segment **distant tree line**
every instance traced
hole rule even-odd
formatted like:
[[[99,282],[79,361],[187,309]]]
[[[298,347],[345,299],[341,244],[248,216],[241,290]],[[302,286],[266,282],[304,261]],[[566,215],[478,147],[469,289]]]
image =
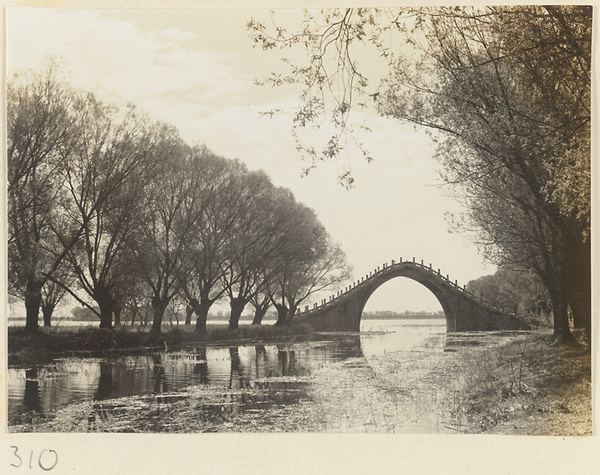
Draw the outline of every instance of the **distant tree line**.
[[[131,104],[123,109],[104,103],[91,93],[74,88],[62,79],[53,61],[44,73],[20,73],[9,79],[7,93],[8,119],[8,235],[9,293],[25,300],[27,332],[37,332],[40,308],[46,325],[50,327],[53,309],[66,293],[98,317],[102,328],[114,328],[126,314],[129,319],[141,318],[142,308],[151,308],[153,332],[160,332],[166,308],[177,303],[186,308],[188,322],[195,313],[197,331],[205,332],[208,309],[219,299],[228,299],[230,306],[229,328],[236,329],[243,309],[250,304],[256,308],[254,323],[259,324],[270,305],[278,311],[278,325],[291,322],[299,305],[313,293],[346,280],[350,271],[340,247],[334,243],[313,210],[296,201],[290,190],[275,186],[265,172],[249,170],[243,162],[219,157],[205,147],[186,144],[174,126],[151,118]]]
[[[361,319],[363,320],[376,319],[409,319],[432,318],[444,318],[446,314],[441,310],[436,312],[420,311],[415,311],[407,310],[400,312],[385,310],[387,311],[379,311],[363,312]]]

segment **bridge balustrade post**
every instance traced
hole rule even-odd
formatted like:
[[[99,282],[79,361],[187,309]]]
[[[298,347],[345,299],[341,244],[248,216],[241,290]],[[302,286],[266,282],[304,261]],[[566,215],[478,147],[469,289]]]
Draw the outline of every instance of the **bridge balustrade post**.
[[[395,263],[395,260],[393,260],[391,261],[392,267]]]
[[[432,270],[432,265],[433,264],[429,263],[429,269]]]
[[[415,263],[415,258],[413,255],[412,262]]]
[[[421,259],[421,266],[423,266],[423,259]]]
[[[403,262],[402,257],[400,257],[400,261],[398,262],[402,263]]]

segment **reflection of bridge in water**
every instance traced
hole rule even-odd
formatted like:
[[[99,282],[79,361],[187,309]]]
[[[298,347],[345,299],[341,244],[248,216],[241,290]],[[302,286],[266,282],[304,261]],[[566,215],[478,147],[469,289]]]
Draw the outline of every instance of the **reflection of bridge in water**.
[[[431,267],[418,262],[414,260],[386,263],[358,281],[310,308],[306,306],[303,312],[297,314],[296,321],[310,324],[316,331],[359,331],[363,309],[372,294],[384,283],[396,277],[406,277],[421,283],[433,293],[440,303],[446,317],[447,331],[477,331],[526,328],[525,324],[494,304],[474,294],[442,274]]]

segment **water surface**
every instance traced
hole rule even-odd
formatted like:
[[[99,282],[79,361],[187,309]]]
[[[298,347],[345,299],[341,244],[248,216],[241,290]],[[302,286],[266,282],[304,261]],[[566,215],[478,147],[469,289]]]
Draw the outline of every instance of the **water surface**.
[[[322,375],[330,368],[339,372],[339,363],[347,364],[342,371],[352,379],[352,371],[362,370],[386,355],[393,354],[395,358],[407,361],[418,359],[422,354],[443,356],[446,339],[446,320],[402,320],[367,320],[362,323],[361,333],[337,335],[329,341],[257,345],[213,346],[175,351],[161,351],[140,355],[110,355],[99,358],[58,358],[49,363],[28,367],[10,366],[8,372],[9,416],[24,412],[48,413],[79,402],[96,401],[99,407],[106,408],[102,401],[133,396],[147,398],[154,403],[169,403],[185,397],[190,388],[210,391],[212,395],[228,394],[227,407],[251,411],[266,411],[274,405],[305,404],[319,404],[317,395],[328,389],[315,386],[328,384],[312,376],[317,372]],[[223,412],[225,405],[221,403],[219,410]]]

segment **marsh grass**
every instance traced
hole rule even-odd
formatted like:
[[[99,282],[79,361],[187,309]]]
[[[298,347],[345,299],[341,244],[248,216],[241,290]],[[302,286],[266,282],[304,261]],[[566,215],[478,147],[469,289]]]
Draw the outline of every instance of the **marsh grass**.
[[[589,349],[583,344],[583,335],[578,335],[579,341],[559,345],[553,342],[550,334],[535,332],[530,335],[516,337],[492,352],[482,348],[477,351],[464,352],[460,355],[458,372],[462,374],[463,386],[460,392],[460,409],[469,420],[469,432],[474,433],[486,432],[504,434],[553,435],[592,435],[591,412],[591,361]]]

